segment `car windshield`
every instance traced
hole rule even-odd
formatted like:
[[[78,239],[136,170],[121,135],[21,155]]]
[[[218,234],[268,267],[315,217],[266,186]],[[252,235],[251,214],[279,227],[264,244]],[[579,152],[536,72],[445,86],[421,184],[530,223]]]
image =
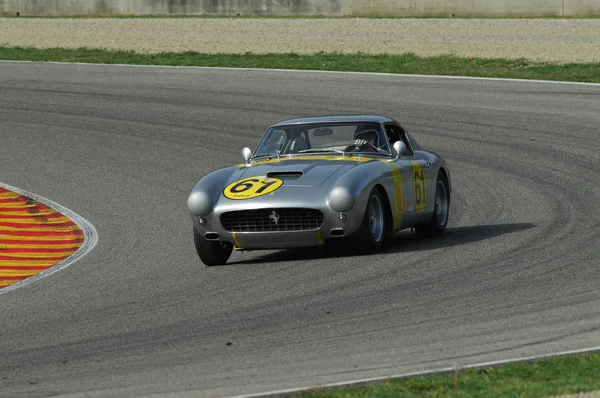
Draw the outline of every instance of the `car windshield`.
[[[376,123],[320,123],[316,124],[289,125],[271,127],[266,133],[255,152],[253,157],[259,157],[298,154],[307,154],[340,153],[344,152],[355,153],[389,155],[390,151],[386,135],[382,131],[381,126]]]

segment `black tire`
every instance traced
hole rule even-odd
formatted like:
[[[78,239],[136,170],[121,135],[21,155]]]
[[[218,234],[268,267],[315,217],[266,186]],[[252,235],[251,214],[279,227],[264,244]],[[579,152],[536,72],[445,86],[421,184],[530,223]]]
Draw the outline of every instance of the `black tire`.
[[[233,250],[233,244],[229,242],[211,241],[205,239],[194,227],[194,240],[196,251],[201,260],[205,265],[210,266],[224,265],[230,257]]]
[[[441,236],[445,231],[449,216],[450,194],[447,180],[444,174],[440,172],[437,177],[436,184],[435,205],[433,214],[427,223],[415,227],[415,232],[419,238],[432,238]]]
[[[360,254],[371,254],[379,251],[386,237],[387,232],[385,202],[382,197],[380,192],[376,187],[370,193],[369,197],[361,225],[351,241],[355,253]]]

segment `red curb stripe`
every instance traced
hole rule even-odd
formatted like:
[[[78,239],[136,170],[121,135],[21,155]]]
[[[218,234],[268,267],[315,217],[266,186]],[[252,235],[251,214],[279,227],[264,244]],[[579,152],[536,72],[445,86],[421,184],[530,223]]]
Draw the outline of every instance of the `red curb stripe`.
[[[60,218],[65,216],[61,214],[56,212],[48,213],[39,213],[23,212],[23,214],[3,214],[0,211],[0,222],[1,224],[3,219],[30,219],[34,220],[39,219],[41,220],[46,219],[53,219]]]
[[[13,207],[9,206],[3,207],[0,206],[0,214],[9,212],[13,213],[17,212],[18,213],[28,214],[28,213],[32,214],[36,214],[42,212],[53,212],[61,214],[53,209],[49,208],[44,208],[38,205],[31,206],[25,206]]]
[[[27,214],[36,214],[42,212],[49,212],[58,214],[62,214],[55,210],[48,207],[42,207],[38,205],[32,205],[34,206],[29,206],[9,207],[11,206],[4,207],[0,207],[0,214],[8,212],[15,212]]]
[[[1,276],[0,279],[1,280],[16,281],[28,278],[34,275],[25,275],[23,276]]]
[[[3,203],[10,202],[17,202],[30,203],[34,203],[36,204],[40,202],[38,202],[25,196],[13,196],[9,197],[0,197],[0,202],[5,202]]]
[[[28,207],[1,207],[0,205],[0,212],[8,211],[9,212],[24,212],[39,211],[50,210],[55,211],[55,210],[43,204],[39,203],[40,204],[34,204]]]
[[[7,261],[13,261],[18,262],[20,261],[29,262],[33,260],[38,261],[53,261],[54,265],[67,258],[71,256],[73,254],[68,254],[70,255],[51,257],[22,257],[6,256],[0,255],[0,260]],[[0,280],[4,277],[0,275]]]
[[[18,252],[2,253],[5,251],[0,252],[0,260],[44,260],[55,259],[64,257],[68,257],[76,251],[67,249],[64,249],[58,252]]]
[[[56,236],[82,235],[81,231],[57,231],[53,232],[47,231],[49,232],[43,231],[28,231],[24,230],[16,231],[3,230],[0,224],[0,235],[26,236],[34,236],[38,237],[49,236],[49,237]]]
[[[5,227],[20,227],[24,228],[43,227],[67,227],[76,225],[70,220],[48,219],[41,218],[37,219],[32,219],[29,217],[21,220],[11,219],[8,221],[3,221],[0,218],[0,226]]]
[[[0,202],[3,203],[25,203],[29,205],[36,205],[41,203],[23,196],[18,196],[16,197],[0,197]]]
[[[16,240],[0,239],[0,244],[5,244],[36,245],[65,245],[83,243],[85,239],[81,238],[80,239],[60,240]]]
[[[4,225],[8,223],[16,223],[20,224],[24,221],[31,220],[30,224],[39,224],[37,225],[61,223],[60,218],[64,218],[63,222],[67,222],[73,224],[75,223],[67,217],[59,213],[50,213],[48,214],[27,214],[19,215],[15,216],[11,215],[4,216],[0,215],[0,225]]]
[[[0,248],[0,257],[8,253],[53,253],[62,252],[60,253],[72,252],[74,253],[77,249],[73,250],[73,248]]]
[[[76,226],[75,222],[69,221],[57,223],[24,223],[0,222],[0,227],[11,227],[27,229],[28,228],[46,228],[53,229],[57,227],[69,227]]]
[[[49,212],[49,210],[42,210],[34,212],[21,212],[23,211],[6,212],[0,211],[0,223],[2,222],[1,220],[7,220],[11,219],[18,220],[30,219],[34,220],[41,219],[54,219],[59,218],[65,216],[58,213]]]
[[[84,241],[84,234],[78,225],[66,216],[47,205],[26,196],[14,192],[0,186],[0,289],[32,276],[57,264],[70,257],[79,250]],[[9,275],[22,273],[27,275]],[[27,247],[37,245],[43,247]]]
[[[2,218],[0,215],[0,228],[12,226],[8,224],[15,224],[28,226],[32,225],[43,226],[41,227],[47,226],[60,225],[61,223],[72,222],[71,220],[66,217],[62,216],[62,220],[58,217],[48,217],[44,215],[36,216],[29,215],[24,217],[22,216],[10,216],[6,218]]]

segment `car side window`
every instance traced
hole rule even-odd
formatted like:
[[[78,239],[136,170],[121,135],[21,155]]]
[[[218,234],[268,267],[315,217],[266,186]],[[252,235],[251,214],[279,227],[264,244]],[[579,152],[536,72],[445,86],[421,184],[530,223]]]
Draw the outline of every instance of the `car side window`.
[[[393,147],[393,143],[397,141],[403,141],[408,149],[411,155],[414,153],[412,150],[411,146],[406,137],[406,134],[403,129],[394,124],[386,124],[385,127],[386,131],[386,135],[387,135],[390,143]]]
[[[390,144],[393,145],[393,143],[401,139],[397,131],[394,127],[390,125],[386,125],[385,127],[387,136]]]

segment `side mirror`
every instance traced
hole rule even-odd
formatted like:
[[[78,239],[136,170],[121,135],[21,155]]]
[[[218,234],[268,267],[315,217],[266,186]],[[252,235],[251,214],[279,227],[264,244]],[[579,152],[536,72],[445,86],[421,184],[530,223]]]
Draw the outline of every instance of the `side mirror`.
[[[244,147],[242,151],[242,154],[245,160],[246,164],[248,164],[248,160],[249,160],[252,154],[252,152],[248,147]]]
[[[402,141],[399,140],[399,141],[394,142],[393,147],[394,150],[396,154],[396,158],[398,158],[400,156],[404,155],[407,150],[407,148],[406,144]]]

